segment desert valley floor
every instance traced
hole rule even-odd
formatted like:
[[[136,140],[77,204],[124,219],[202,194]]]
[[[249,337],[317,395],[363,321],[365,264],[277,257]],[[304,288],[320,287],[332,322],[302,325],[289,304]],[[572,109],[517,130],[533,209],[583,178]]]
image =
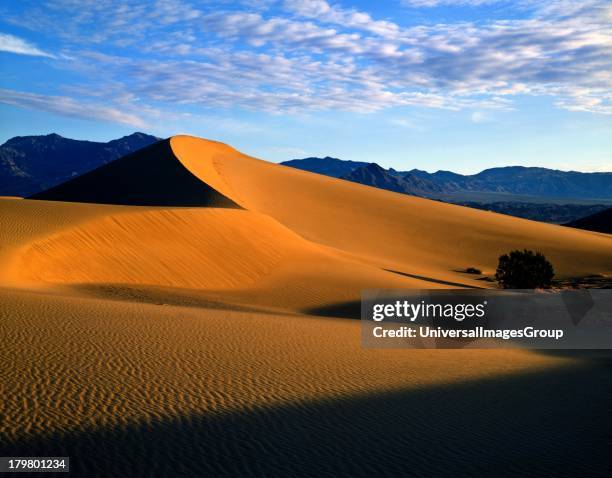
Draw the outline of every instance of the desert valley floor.
[[[612,276],[612,237],[393,193],[265,162],[242,154],[225,144],[177,135],[28,199],[0,198],[0,456],[70,456],[73,475],[98,476],[608,476],[612,473],[611,356],[606,353],[552,353],[512,350],[369,350],[361,347],[359,321],[353,317],[363,288],[491,288],[492,284],[460,271],[472,266],[491,276],[501,253],[524,248],[541,250],[554,263],[559,277]]]

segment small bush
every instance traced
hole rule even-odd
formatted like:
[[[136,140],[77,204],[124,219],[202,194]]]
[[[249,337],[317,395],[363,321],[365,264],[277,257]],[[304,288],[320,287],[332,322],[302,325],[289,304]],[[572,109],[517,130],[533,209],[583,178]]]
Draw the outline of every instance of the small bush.
[[[469,274],[475,274],[479,275],[482,274],[482,271],[479,269],[473,267],[470,267],[466,268],[465,272]]]
[[[552,265],[545,257],[542,253],[531,251],[526,249],[522,251],[516,250],[499,257],[499,263],[496,272],[495,277],[499,284],[502,288],[521,289],[526,289],[545,288],[550,286],[554,275],[554,270]]]

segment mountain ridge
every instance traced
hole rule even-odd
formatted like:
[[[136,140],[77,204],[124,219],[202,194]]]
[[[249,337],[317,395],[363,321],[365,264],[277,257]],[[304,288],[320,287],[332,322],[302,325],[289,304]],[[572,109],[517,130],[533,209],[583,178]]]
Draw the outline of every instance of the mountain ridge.
[[[132,152],[159,141],[160,138],[140,132],[136,132],[107,142],[99,142],[66,138],[56,133],[34,136],[18,136],[11,138],[0,146],[0,195],[15,196],[28,196],[54,186]]]
[[[433,173],[417,169],[406,171],[387,170],[378,166],[390,176],[400,178],[409,183],[413,182],[413,190],[409,184],[404,184],[405,190],[400,192],[419,195],[419,191],[433,193],[486,192],[561,198],[605,199],[612,200],[612,172],[598,172],[588,173],[573,171],[564,171],[539,167],[514,166],[492,167],[472,175],[464,175],[450,171],[440,170]],[[305,160],[294,159],[281,164],[322,174],[330,175],[325,172],[329,166],[325,158],[305,158]],[[345,161],[343,166],[338,163],[344,161],[337,158],[333,158],[333,167],[338,170],[343,168],[348,171],[339,177],[353,181],[362,175],[366,181],[362,184],[372,185],[367,183],[368,173],[355,171],[374,163],[361,164],[353,161]],[[414,177],[427,181],[416,188]],[[389,184],[397,183],[387,177]]]

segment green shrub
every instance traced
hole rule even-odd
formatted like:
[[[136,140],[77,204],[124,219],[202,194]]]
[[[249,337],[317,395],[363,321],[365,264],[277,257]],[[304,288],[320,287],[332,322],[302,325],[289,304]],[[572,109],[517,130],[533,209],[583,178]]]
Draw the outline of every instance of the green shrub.
[[[550,286],[554,275],[554,270],[552,265],[545,257],[542,253],[531,251],[526,249],[522,251],[516,250],[499,257],[499,263],[496,272],[495,277],[501,287],[508,289],[526,289],[545,288]]]

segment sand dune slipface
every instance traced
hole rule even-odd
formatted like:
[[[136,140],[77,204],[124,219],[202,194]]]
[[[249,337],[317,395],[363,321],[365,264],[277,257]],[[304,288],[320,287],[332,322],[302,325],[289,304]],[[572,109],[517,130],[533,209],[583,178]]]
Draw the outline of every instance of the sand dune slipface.
[[[30,199],[110,204],[162,206],[197,206],[238,207],[235,203],[192,174],[174,156],[168,139],[144,148],[76,178],[45,191],[32,195]]]

